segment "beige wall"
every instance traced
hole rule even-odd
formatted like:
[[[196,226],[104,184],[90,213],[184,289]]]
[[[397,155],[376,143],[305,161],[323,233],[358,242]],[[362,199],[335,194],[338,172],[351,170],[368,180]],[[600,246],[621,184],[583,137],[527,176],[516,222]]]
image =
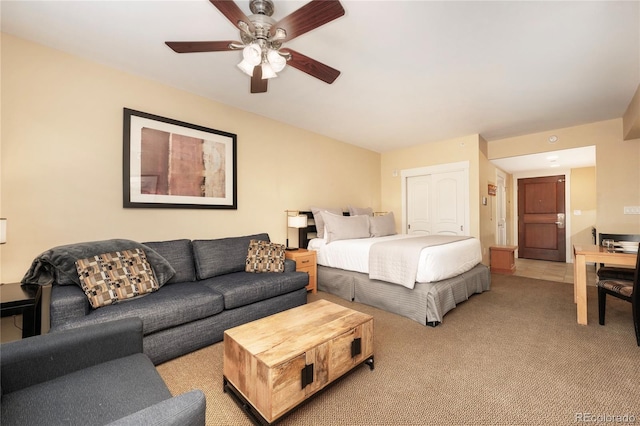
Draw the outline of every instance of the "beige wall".
[[[634,95],[623,116],[623,135],[625,140],[628,140],[640,138],[640,85],[639,85]]]
[[[2,52],[0,216],[8,218],[8,243],[0,247],[0,281],[5,282],[20,280],[36,255],[55,245],[119,237],[142,241],[181,238],[209,238],[268,232],[274,241],[285,242],[285,209],[306,209],[315,204],[347,208],[349,204],[380,209],[380,154],[360,148],[229,107],[191,94],[4,34],[2,38]],[[122,149],[123,107],[129,108],[238,134],[238,210],[184,209],[122,209]],[[291,239],[296,242],[292,229]]]
[[[570,201],[571,209],[567,213],[571,215],[572,244],[581,244],[586,245],[593,244],[592,229],[596,224],[596,216],[597,200],[595,188],[596,188],[596,168],[593,167],[571,169],[571,188]]]
[[[596,146],[596,165],[595,172],[596,216],[595,225],[598,232],[621,233],[640,233],[640,215],[624,215],[623,210],[624,206],[640,206],[640,140],[624,141],[622,135],[622,119],[618,118],[579,126],[559,129],[489,142],[488,146],[490,159],[502,158],[551,151],[587,146]],[[553,134],[558,136],[558,143],[548,144],[548,137]]]
[[[483,263],[489,265],[490,261],[488,248],[496,243],[497,198],[496,196],[489,196],[488,184],[496,185],[496,172],[497,168],[488,160],[487,153],[487,142],[480,136],[479,167],[478,185],[479,195],[479,214],[480,238],[483,250]],[[481,202],[486,196],[487,204],[485,205]]]

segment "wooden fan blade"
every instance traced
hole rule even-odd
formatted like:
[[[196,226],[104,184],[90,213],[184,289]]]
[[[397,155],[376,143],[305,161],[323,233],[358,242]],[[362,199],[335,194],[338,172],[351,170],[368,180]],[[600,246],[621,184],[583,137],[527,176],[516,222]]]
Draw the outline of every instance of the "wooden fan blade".
[[[314,0],[277,22],[272,28],[281,28],[285,30],[287,35],[284,41],[288,41],[344,15],[346,12],[338,0]]]
[[[291,58],[287,62],[287,64],[297,69],[321,80],[329,84],[333,83],[340,74],[341,72],[318,61],[293,50],[288,48],[284,48],[279,50],[284,53],[291,53]]]
[[[234,1],[228,0],[210,0],[211,3],[235,26],[242,30],[242,29],[238,24],[239,20],[245,22],[248,26],[251,32],[256,31],[253,25],[246,15],[244,14]]]
[[[267,92],[268,79],[262,79],[262,69],[261,65],[259,65],[254,67],[253,75],[251,79],[251,93],[262,93]]]
[[[235,50],[230,47],[231,43],[242,44],[234,41],[190,41],[182,42],[170,41],[164,43],[169,47],[178,53],[208,52]]]

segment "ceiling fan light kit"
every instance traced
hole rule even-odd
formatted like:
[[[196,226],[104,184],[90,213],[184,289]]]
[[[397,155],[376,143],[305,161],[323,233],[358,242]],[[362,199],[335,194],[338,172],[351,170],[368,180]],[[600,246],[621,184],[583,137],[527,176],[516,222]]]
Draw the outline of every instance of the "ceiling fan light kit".
[[[283,70],[286,65],[286,58],[275,49],[261,47],[259,42],[253,42],[243,47],[243,59],[237,66],[245,73],[253,78],[255,66],[261,65],[262,71],[262,79],[267,79],[277,77],[277,73]]]
[[[169,47],[178,53],[229,51],[242,50],[242,59],[237,67],[251,77],[251,93],[267,92],[267,80],[275,77],[288,65],[330,84],[340,75],[339,71],[311,58],[289,49],[281,50],[284,42],[288,41],[344,15],[344,9],[338,0],[314,0],[277,22],[271,17],[274,9],[273,0],[251,0],[250,9],[253,14],[247,17],[233,1],[225,0],[209,0],[221,13],[239,29],[241,42],[227,41],[165,42]]]

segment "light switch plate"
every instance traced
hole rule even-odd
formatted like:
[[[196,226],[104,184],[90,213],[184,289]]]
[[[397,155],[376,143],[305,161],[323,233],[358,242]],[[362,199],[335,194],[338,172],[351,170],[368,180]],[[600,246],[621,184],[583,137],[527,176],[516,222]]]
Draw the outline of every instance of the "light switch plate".
[[[624,209],[624,213],[625,215],[632,214],[636,214],[636,215],[640,214],[640,206],[625,206]]]

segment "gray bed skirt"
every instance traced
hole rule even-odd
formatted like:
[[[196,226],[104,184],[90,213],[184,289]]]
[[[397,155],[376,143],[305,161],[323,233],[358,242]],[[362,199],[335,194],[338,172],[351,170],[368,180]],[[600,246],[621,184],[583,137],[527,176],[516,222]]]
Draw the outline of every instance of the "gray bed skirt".
[[[318,266],[318,290],[327,292],[348,300],[370,305],[414,320],[424,325],[436,326],[441,323],[444,315],[458,304],[467,300],[470,296],[490,289],[490,272],[488,267],[482,264],[478,264],[469,271],[457,276],[441,281],[430,283],[417,283],[413,290],[400,285],[377,280],[370,280],[367,274],[333,268]]]

